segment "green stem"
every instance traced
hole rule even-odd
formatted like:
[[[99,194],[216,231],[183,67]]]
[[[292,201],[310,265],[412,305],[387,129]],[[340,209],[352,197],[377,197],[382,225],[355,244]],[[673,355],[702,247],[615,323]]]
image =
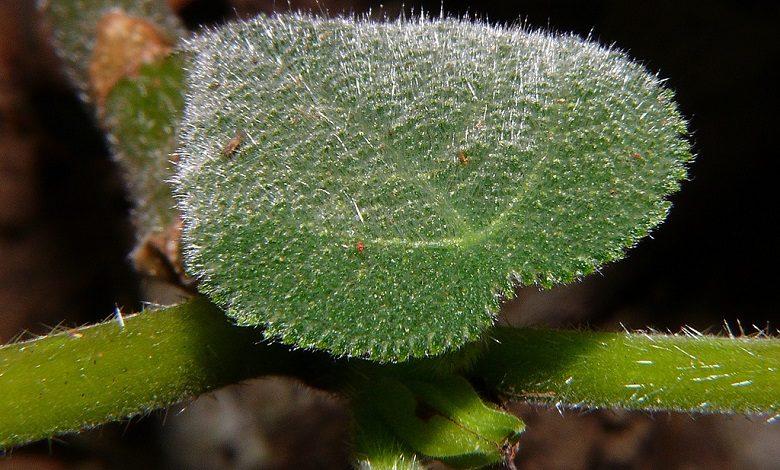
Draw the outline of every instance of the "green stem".
[[[122,327],[117,320],[0,347],[0,449],[154,410],[215,388],[259,375],[278,374],[295,376],[313,384],[349,394],[357,375],[418,377],[429,381],[437,369],[457,373],[446,365],[463,359],[456,355],[393,365],[380,365],[358,360],[335,360],[326,354],[307,351],[291,351],[283,346],[263,343],[258,330],[233,326],[218,308],[198,297],[182,305],[126,317]],[[494,340],[468,371],[472,380],[513,397],[569,405],[718,412],[780,413],[780,341],[774,339],[690,337],[497,328],[491,332]]]
[[[140,240],[152,233],[162,231],[176,220],[178,213],[167,181],[175,172],[170,158],[176,147],[176,134],[184,104],[183,58],[173,52],[177,41],[187,34],[177,18],[163,0],[55,0],[41,3],[44,16],[51,25],[53,40],[66,72],[84,99],[92,103],[99,123],[107,134],[112,154],[121,165],[130,194],[135,203],[134,218]]]
[[[629,409],[694,411],[699,412],[780,413],[780,340],[774,339],[627,334],[575,331],[521,330],[501,328],[493,332],[495,342],[471,372],[490,387],[517,398],[566,405],[593,407],[617,407]]]
[[[0,449],[66,432],[78,430],[157,409],[217,387],[253,376],[302,367],[293,363],[298,356],[279,347],[256,344],[258,338],[253,330],[231,326],[221,311],[204,300],[196,299],[180,306],[125,317],[123,327],[116,321],[59,333],[31,341],[3,346],[0,350]]]

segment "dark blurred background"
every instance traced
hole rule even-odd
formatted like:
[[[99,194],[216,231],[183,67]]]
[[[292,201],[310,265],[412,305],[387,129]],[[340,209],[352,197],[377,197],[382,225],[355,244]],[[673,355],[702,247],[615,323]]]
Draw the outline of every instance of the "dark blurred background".
[[[699,330],[720,333],[724,319],[735,328],[738,318],[748,334],[764,327],[777,331],[778,236],[772,221],[776,219],[778,113],[780,109],[780,5],[776,2],[730,1],[517,1],[444,1],[444,12],[588,36],[605,45],[615,44],[668,80],[689,123],[697,159],[690,167],[690,179],[674,197],[670,219],[629,253],[629,257],[574,285],[541,292],[533,288],[520,289],[519,298],[505,308],[504,317],[511,324],[608,329],[652,327],[673,332],[688,324]],[[133,241],[126,196],[101,134],[58,69],[57,59],[48,45],[31,0],[0,0],[0,344],[22,332],[45,333],[58,324],[73,325],[103,320],[118,303],[134,310],[144,298],[127,258]],[[11,457],[0,458],[0,468],[347,468],[347,413],[337,399],[282,379],[265,379],[231,387],[151,416],[15,450]],[[768,425],[763,417],[563,411],[511,404],[528,423],[517,462],[519,468],[780,468],[780,424]],[[439,12],[443,5],[436,1],[423,2],[315,1],[213,0],[169,0],[190,29],[251,15],[298,8],[328,14],[372,11],[396,16],[403,8]]]

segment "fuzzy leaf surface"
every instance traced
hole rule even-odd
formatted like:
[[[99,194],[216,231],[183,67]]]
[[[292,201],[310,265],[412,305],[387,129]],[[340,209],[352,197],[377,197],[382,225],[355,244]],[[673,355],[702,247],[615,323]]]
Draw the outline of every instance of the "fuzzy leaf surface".
[[[559,36],[451,19],[373,22],[362,19],[324,19],[298,15],[259,18],[206,32],[186,44],[196,57],[189,68],[187,101],[176,189],[184,216],[189,270],[202,279],[202,288],[241,325],[263,325],[268,336],[296,346],[388,362],[441,353],[477,339],[493,323],[500,295],[511,296],[515,283],[549,285],[569,282],[617,258],[664,219],[670,204],[664,197],[677,188],[691,156],[684,123],[669,92],[656,77],[621,53],[571,36]]]

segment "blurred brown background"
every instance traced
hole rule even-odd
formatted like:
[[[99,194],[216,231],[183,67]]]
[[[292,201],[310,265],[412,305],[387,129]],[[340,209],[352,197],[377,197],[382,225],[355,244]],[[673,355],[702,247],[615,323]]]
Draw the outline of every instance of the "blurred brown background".
[[[777,330],[778,237],[775,231],[779,92],[780,8],[776,2],[727,1],[656,1],[596,0],[587,2],[537,1],[444,1],[445,12],[480,16],[492,22],[523,22],[531,27],[589,35],[604,44],[616,44],[668,80],[684,114],[690,118],[697,160],[691,167],[691,179],[675,197],[671,218],[623,260],[575,285],[542,292],[532,288],[521,290],[518,300],[504,309],[512,324],[590,327],[604,329],[652,327],[677,331],[685,323],[703,331],[719,332],[723,320]],[[128,310],[141,306],[139,284],[126,259],[134,237],[127,215],[129,205],[101,135],[61,74],[36,17],[33,0],[0,0],[0,342],[8,341],[24,330],[42,334],[58,324],[74,325],[105,319],[116,302]],[[265,379],[229,388],[149,417],[15,450],[11,457],[0,458],[0,468],[347,468],[347,413],[336,399],[281,379]],[[528,424],[517,463],[519,468],[780,468],[780,424],[767,425],[764,418],[613,412],[554,411],[513,404]],[[288,11],[288,2],[257,0],[170,0],[190,29],[263,12]],[[415,7],[439,13],[440,2],[384,2],[324,0],[292,2],[290,6],[325,13],[383,11],[392,16]]]

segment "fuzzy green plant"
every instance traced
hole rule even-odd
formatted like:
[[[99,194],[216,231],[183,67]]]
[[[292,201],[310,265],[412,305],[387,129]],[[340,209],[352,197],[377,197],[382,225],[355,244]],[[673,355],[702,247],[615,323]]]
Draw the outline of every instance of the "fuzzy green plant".
[[[470,346],[454,355],[389,364],[342,358],[265,343],[257,330],[232,325],[222,311],[201,297],[178,306],[114,319],[98,325],[67,330],[43,337],[0,347],[0,449],[145,413],[223,385],[266,374],[287,375],[348,398],[354,419],[354,449],[357,462],[371,468],[412,468],[425,459],[440,459],[455,467],[471,468],[511,458],[524,423],[484,402],[465,378],[492,395],[551,404],[560,407],[619,407],[642,410],[682,410],[700,413],[737,412],[751,415],[766,414],[772,422],[780,412],[780,342],[763,338],[717,338],[694,335],[680,336],[493,328],[490,341],[480,347]]]
[[[780,411],[780,342],[760,337],[711,337],[689,329],[682,335],[561,331],[504,328],[493,331],[495,343],[473,368],[477,378],[508,397],[564,406],[589,408],[618,407],[626,409],[692,411],[701,413],[736,412],[750,415],[769,413],[771,422]]]
[[[500,298],[510,297],[516,284],[550,286],[571,281],[620,256],[665,217],[670,203],[664,198],[677,188],[691,156],[684,123],[662,82],[622,53],[575,38],[450,19],[371,22],[361,18],[322,19],[304,15],[265,17],[208,31],[174,48],[181,29],[168,11],[151,1],[66,0],[44,3],[67,66],[108,134],[134,197],[141,244],[174,265],[179,234],[173,193],[184,218],[187,268],[201,280],[200,295],[184,303],[0,347],[0,450],[144,413],[227,384],[267,374],[288,375],[347,398],[352,412],[355,465],[376,469],[418,468],[432,458],[462,469],[513,461],[524,424],[478,394],[567,406],[762,414],[774,421],[780,412],[780,343],[776,339],[687,336],[498,328],[493,325]]]
[[[550,286],[571,281],[618,257],[665,217],[670,205],[665,198],[686,174],[684,165],[691,157],[683,122],[661,81],[617,50],[603,48],[580,39],[450,19],[376,22],[360,19],[324,19],[297,14],[235,23],[198,36],[185,44],[195,57],[190,67],[177,190],[185,222],[186,256],[191,272],[202,279],[201,288],[241,325],[262,326],[268,336],[296,346],[389,362],[437,354],[475,340],[493,324],[501,296],[510,298],[517,284]]]

